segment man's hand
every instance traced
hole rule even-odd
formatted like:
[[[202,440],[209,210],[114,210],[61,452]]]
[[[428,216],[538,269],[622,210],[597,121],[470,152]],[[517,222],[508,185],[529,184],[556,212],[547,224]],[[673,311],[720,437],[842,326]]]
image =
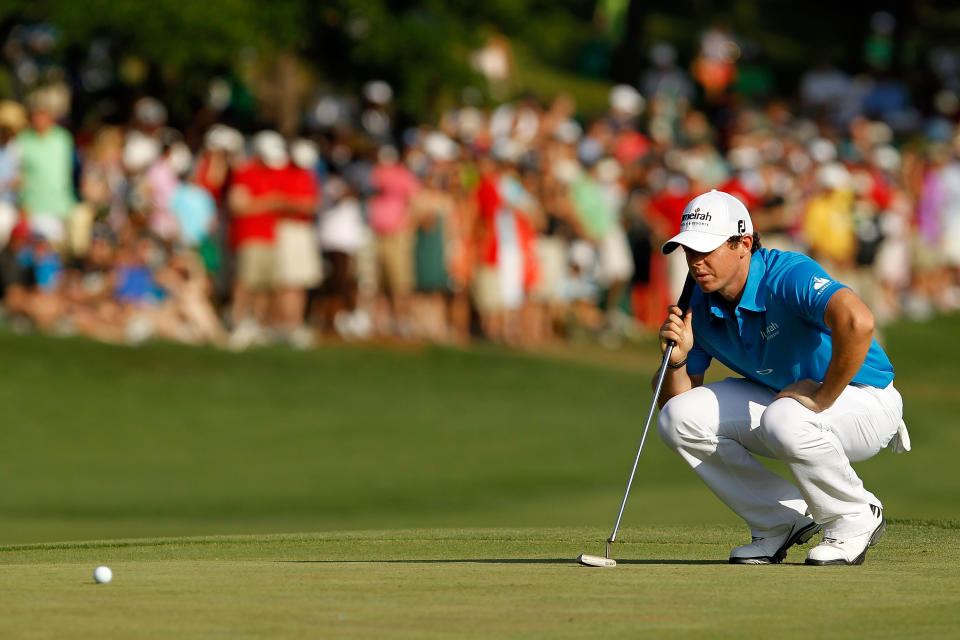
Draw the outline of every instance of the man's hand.
[[[786,387],[777,395],[775,399],[786,398],[792,398],[811,411],[818,413],[828,408],[831,405],[822,403],[818,398],[818,394],[823,384],[810,379],[803,379],[792,384]]]
[[[670,306],[668,316],[660,330],[660,345],[662,354],[666,352],[668,340],[672,340],[677,344],[671,353],[670,364],[676,364],[685,360],[694,342],[692,326],[692,311],[687,311],[685,317],[681,317],[681,309],[677,306]]]

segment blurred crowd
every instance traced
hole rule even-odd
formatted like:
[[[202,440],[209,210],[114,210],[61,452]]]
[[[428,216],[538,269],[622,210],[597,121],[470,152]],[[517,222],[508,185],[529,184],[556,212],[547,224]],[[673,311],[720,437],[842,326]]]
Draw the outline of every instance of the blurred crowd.
[[[957,133],[960,64],[945,65],[932,109],[920,109],[895,79],[879,75],[854,77],[829,66],[811,67],[793,98],[731,101],[724,43],[706,34],[693,72],[679,66],[671,46],[657,45],[636,86],[618,85],[610,91],[608,113],[586,121],[578,119],[575,99],[562,94],[546,104],[532,96],[486,108],[464,104],[427,123],[397,131],[391,118],[392,88],[381,82],[368,82],[352,111],[343,95],[321,99],[305,117],[301,136],[285,137],[273,130],[243,131],[213,121],[192,141],[168,124],[166,106],[154,97],[140,97],[128,122],[69,128],[71,95],[64,83],[40,87],[21,100],[0,101],[0,289],[8,325],[132,344],[153,337],[237,349],[280,341],[304,349],[323,339],[410,339],[459,344],[478,337],[511,345],[536,346],[563,339],[589,339],[613,346],[660,325],[666,305],[677,297],[686,271],[682,255],[661,256],[658,246],[679,230],[681,212],[688,199],[711,188],[727,191],[747,204],[764,247],[805,251],[858,291],[883,324],[905,314],[915,320],[960,308],[960,143]]]

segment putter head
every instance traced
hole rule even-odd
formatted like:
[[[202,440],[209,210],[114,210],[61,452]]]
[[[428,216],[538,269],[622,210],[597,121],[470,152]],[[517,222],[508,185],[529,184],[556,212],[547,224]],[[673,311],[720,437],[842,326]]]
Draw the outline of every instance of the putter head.
[[[577,559],[578,563],[585,566],[598,567],[613,567],[617,564],[614,559],[598,556],[586,554],[581,554]]]

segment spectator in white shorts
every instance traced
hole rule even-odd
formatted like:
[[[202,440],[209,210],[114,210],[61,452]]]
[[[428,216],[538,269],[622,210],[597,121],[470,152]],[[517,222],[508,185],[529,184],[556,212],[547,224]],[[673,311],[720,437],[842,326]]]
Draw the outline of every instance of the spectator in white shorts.
[[[321,279],[321,271],[319,249],[314,229],[319,193],[319,188],[315,169],[320,156],[313,142],[301,139],[293,142],[290,149],[292,161],[283,172],[283,179],[279,182],[277,195],[281,199],[276,230],[276,251],[277,321],[280,329],[291,345],[297,348],[310,347],[315,339],[305,323],[305,313],[307,290],[318,285]]]
[[[19,134],[16,139],[19,155],[19,174],[20,204],[27,217],[31,230],[43,236],[55,247],[60,248],[66,240],[66,223],[76,204],[72,180],[74,145],[72,135],[57,123],[57,119],[66,109],[65,98],[53,87],[39,90],[31,95],[28,101],[30,126]]]
[[[256,135],[253,142],[255,157],[251,162],[236,169],[228,196],[228,202],[232,217],[232,243],[236,252],[236,270],[232,310],[234,329],[229,342],[232,348],[242,349],[263,337],[262,327],[266,324],[275,283],[276,260],[275,251],[275,231],[277,212],[281,205],[277,190],[288,162],[288,156],[283,138],[274,131],[263,131]]]

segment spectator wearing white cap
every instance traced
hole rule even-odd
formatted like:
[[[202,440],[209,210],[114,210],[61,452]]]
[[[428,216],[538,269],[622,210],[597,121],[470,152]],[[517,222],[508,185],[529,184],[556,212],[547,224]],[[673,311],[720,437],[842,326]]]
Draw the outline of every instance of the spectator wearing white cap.
[[[168,137],[160,156],[150,165],[145,174],[145,178],[150,200],[150,209],[148,223],[150,230],[158,237],[169,242],[180,240],[180,227],[178,219],[171,207],[171,202],[179,184],[179,177],[189,169],[192,158],[188,148],[179,138],[179,134],[167,129]]]
[[[57,124],[57,119],[64,114],[66,106],[54,88],[40,89],[28,99],[29,117],[29,127],[17,136],[20,165],[20,204],[27,216],[32,230],[47,237],[54,246],[60,246],[66,239],[66,222],[76,204],[72,180],[74,146],[72,136]]]
[[[288,163],[288,156],[284,139],[276,131],[261,131],[253,138],[254,158],[236,170],[228,196],[228,203],[232,216],[232,242],[236,258],[235,263],[236,271],[232,307],[233,333],[230,339],[231,348],[242,349],[263,338],[276,281],[276,254],[275,249],[276,221],[281,202],[277,195],[277,186]]]
[[[334,176],[325,181],[323,193],[327,206],[321,215],[318,227],[318,236],[324,261],[329,265],[329,272],[324,276],[323,295],[318,305],[318,313],[325,327],[333,326],[342,337],[353,338],[356,327],[367,324],[369,317],[365,311],[358,309],[358,280],[357,255],[372,242],[372,235],[363,218],[362,206],[349,182],[338,176]]]
[[[314,229],[320,193],[316,170],[320,156],[313,142],[299,138],[290,144],[291,161],[283,172],[282,179],[277,185],[276,195],[280,199],[276,232],[276,270],[277,302],[276,315],[280,330],[293,347],[300,348],[311,346],[314,340],[312,332],[305,326],[305,315],[307,290],[320,284],[321,270],[319,249]]]
[[[228,185],[232,165],[238,164],[241,159],[244,143],[242,135],[235,129],[219,124],[215,124],[205,133],[203,146],[198,154],[194,168],[194,178],[197,183],[208,191],[219,206],[225,200],[225,191]]]

